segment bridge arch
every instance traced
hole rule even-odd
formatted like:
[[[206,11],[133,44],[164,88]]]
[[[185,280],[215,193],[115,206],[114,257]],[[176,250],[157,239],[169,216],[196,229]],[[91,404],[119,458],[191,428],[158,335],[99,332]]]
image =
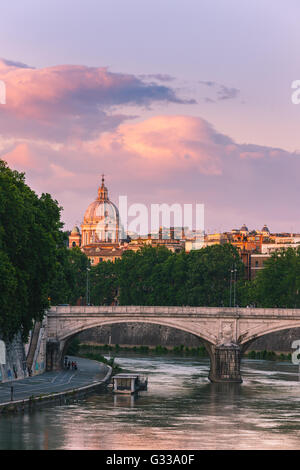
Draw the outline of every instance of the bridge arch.
[[[243,352],[245,352],[254,341],[263,337],[270,334],[282,331],[293,329],[300,328],[300,322],[293,321],[286,323],[279,322],[279,324],[274,324],[274,323],[266,325],[261,325],[255,328],[251,328],[248,334],[244,337],[240,343]]]
[[[112,319],[100,320],[87,323],[83,325],[70,326],[67,330],[62,332],[57,338],[61,341],[67,341],[71,337],[73,337],[80,333],[89,329],[98,327],[103,326],[108,326],[116,324],[125,324],[136,323],[157,325],[164,326],[175,329],[180,330],[193,335],[210,344],[214,344],[216,337],[205,330],[199,333],[195,332],[194,326],[184,325],[179,324],[171,321],[161,320],[161,321],[157,319],[153,320],[132,318],[134,319]]]
[[[62,362],[67,350],[70,343],[77,335],[83,332],[97,327],[127,324],[137,323],[142,324],[153,325],[157,325],[170,328],[178,331],[182,331],[191,335],[201,340],[202,345],[206,348],[208,355],[210,355],[211,351],[210,345],[212,345],[211,340],[205,339],[209,335],[205,335],[206,337],[197,335],[194,331],[189,328],[179,328],[178,325],[175,326],[170,322],[149,321],[143,320],[138,321],[135,319],[131,320],[126,320],[122,321],[118,320],[110,320],[99,322],[94,323],[96,324],[90,324],[84,327],[80,327],[74,328],[60,338],[60,340],[63,346],[62,349],[60,361]]]
[[[67,350],[68,346],[73,338],[78,334],[89,329],[101,326],[108,326],[116,324],[125,324],[136,323],[158,325],[167,327],[182,331],[197,337],[201,340],[207,351],[210,358],[213,350],[213,345],[216,339],[214,335],[204,329],[206,328],[200,328],[202,331],[199,332],[199,324],[197,321],[197,328],[185,322],[186,324],[170,319],[161,319],[155,318],[151,319],[141,318],[107,318],[96,318],[85,321],[75,322],[69,321],[63,322],[63,326],[60,331],[56,336],[56,345],[50,341],[47,356],[47,369],[49,370],[62,368],[63,364],[63,359]]]

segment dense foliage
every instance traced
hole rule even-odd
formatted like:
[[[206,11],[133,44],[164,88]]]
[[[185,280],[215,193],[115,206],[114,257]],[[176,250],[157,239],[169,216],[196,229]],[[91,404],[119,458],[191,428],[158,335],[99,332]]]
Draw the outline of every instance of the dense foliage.
[[[41,319],[48,304],[49,285],[56,273],[56,249],[61,237],[60,207],[57,202],[53,200],[49,194],[42,194],[39,198],[25,183],[24,174],[10,170],[4,161],[0,160],[0,331],[4,337],[10,338],[20,330],[25,338],[32,325],[32,319]]]
[[[86,296],[86,278],[89,261],[85,254],[78,248],[68,249],[68,234],[62,231],[62,224],[60,220],[60,213],[61,209],[56,201],[48,194],[42,194],[39,198],[25,183],[25,175],[9,169],[5,162],[0,159],[0,332],[5,338],[10,339],[18,332],[22,332],[25,340],[34,320],[41,320],[49,304],[75,304]]]
[[[56,274],[51,283],[49,290],[50,300],[52,305],[65,304],[75,305],[78,303],[82,303],[85,301],[86,289],[87,269],[90,265],[89,261],[86,255],[77,247],[70,249],[66,248],[67,240],[67,234],[63,234],[62,241],[66,242],[58,244],[56,255],[56,263],[55,268]]]
[[[236,305],[242,307],[251,306],[269,308],[300,308],[300,250],[289,249],[274,253],[265,263],[264,269],[260,270],[256,278],[252,281],[245,281],[243,271],[243,265],[236,249],[229,244],[208,247],[188,253],[172,253],[163,247],[159,248],[146,247],[136,252],[129,251],[124,254],[122,259],[114,263],[102,263],[91,269],[91,303],[110,305],[118,298],[119,305],[171,305],[210,306],[230,306],[230,288],[231,270],[235,266],[237,270],[236,295]],[[234,287],[232,282],[232,301]]]
[[[91,302],[95,305],[110,305],[116,300],[118,293],[118,263],[114,263],[110,261],[100,263],[96,266],[91,268],[90,275],[90,294]]]
[[[264,269],[260,270],[256,278],[245,286],[243,296],[245,304],[253,304],[257,307],[272,308],[300,308],[300,247],[296,250],[289,248],[275,253],[265,262]]]
[[[231,245],[216,245],[187,253],[173,253],[163,247],[155,248],[147,246],[137,252],[129,251],[124,254],[122,258],[114,263],[100,263],[91,270],[91,303],[109,305],[118,297],[119,305],[184,305],[199,306],[203,305],[210,306],[229,305],[231,269],[236,266],[238,279],[243,278],[243,265],[236,249]]]

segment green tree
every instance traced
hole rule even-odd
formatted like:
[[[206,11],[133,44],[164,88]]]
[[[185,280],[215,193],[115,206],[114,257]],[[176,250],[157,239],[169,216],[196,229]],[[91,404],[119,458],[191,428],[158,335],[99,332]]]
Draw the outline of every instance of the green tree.
[[[281,308],[300,308],[300,247],[296,250],[289,248],[273,254],[265,263],[264,269],[260,270],[257,276],[253,281],[252,288],[249,293],[249,300],[255,303],[257,307],[273,308],[277,307]]]
[[[194,250],[189,253],[173,253],[163,247],[146,247],[136,252],[126,252],[118,263],[116,274],[120,291],[119,301],[121,305],[164,305],[229,306],[229,296],[231,271],[235,266],[237,270],[237,279],[243,279],[243,264],[236,249],[230,244],[225,245],[216,245],[199,250]],[[238,295],[238,282],[237,285],[237,304],[241,301]]]
[[[122,305],[154,305],[158,304],[159,299],[164,291],[164,286],[167,282],[166,278],[162,276],[162,265],[172,254],[169,250],[164,247],[155,248],[150,246],[146,246],[136,252],[130,251],[126,252],[118,264],[118,275],[120,292],[119,297],[119,303]]]
[[[188,255],[186,275],[186,299],[187,305],[200,306],[229,306],[230,294],[230,286],[231,270],[236,268],[237,272],[237,279],[243,279],[244,267],[236,248],[230,244],[223,245],[215,245],[198,250],[192,251]],[[236,303],[239,304],[238,291],[236,288],[237,294]]]
[[[11,338],[16,332],[21,331],[25,339],[32,325],[32,320],[41,320],[48,305],[49,286],[55,274],[56,247],[61,235],[60,208],[57,201],[53,200],[49,194],[43,194],[39,197],[26,185],[24,174],[10,170],[5,162],[0,159],[0,280],[1,284],[0,297],[0,330],[4,337]]]
[[[77,247],[70,249],[66,247],[67,234],[65,232],[61,237],[60,243],[57,248],[56,257],[56,273],[52,281],[50,288],[50,297],[52,305],[65,304],[75,305],[80,299],[84,299],[86,295],[86,290],[87,268],[89,268],[90,264],[88,257]]]
[[[106,262],[101,262],[96,266],[91,268],[90,275],[90,294],[91,302],[96,305],[111,305],[114,301],[117,295],[118,291],[118,268],[119,264],[118,261],[115,263],[108,261]]]

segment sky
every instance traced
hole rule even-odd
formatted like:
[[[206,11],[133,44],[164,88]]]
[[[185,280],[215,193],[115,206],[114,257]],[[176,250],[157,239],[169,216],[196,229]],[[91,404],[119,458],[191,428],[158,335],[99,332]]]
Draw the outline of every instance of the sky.
[[[96,197],[102,173],[106,175],[110,198],[117,203],[119,195],[127,195],[130,203],[205,203],[205,229],[209,232],[231,230],[245,223],[250,228],[260,228],[266,223],[272,231],[300,232],[299,176],[300,172],[300,105],[292,104],[292,81],[300,79],[299,51],[300,45],[300,30],[298,24],[300,3],[296,0],[134,0],[11,0],[1,5],[0,26],[0,79],[6,84],[6,105],[0,104],[0,156],[12,168],[26,173],[26,181],[37,193],[50,192],[63,208],[62,216],[67,230],[81,223],[85,209]]]

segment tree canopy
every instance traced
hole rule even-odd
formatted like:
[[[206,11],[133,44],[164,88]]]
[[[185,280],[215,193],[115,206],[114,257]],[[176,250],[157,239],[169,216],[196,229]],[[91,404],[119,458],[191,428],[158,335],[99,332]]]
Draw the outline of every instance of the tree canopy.
[[[229,305],[231,269],[236,265],[237,273],[240,280],[243,276],[243,266],[237,251],[233,246],[229,245],[216,245],[187,253],[174,253],[163,247],[157,247],[146,246],[137,252],[131,251],[125,252],[122,258],[114,263],[108,262],[100,263],[96,266],[91,268],[91,301],[95,304],[111,304],[117,297],[120,305],[171,305],[212,306]]]
[[[25,338],[32,325],[32,319],[41,320],[48,305],[49,285],[55,275],[56,263],[56,249],[61,237],[60,208],[57,201],[53,200],[49,194],[43,194],[39,197],[26,185],[24,174],[10,169],[4,161],[0,160],[0,312],[0,332],[5,337],[10,338],[20,330]]]
[[[61,242],[57,247],[55,269],[55,275],[50,285],[49,292],[50,300],[52,305],[65,304],[76,305],[77,302],[84,301],[86,294],[86,288],[87,268],[89,268],[90,264],[88,257],[77,247],[70,249],[66,248],[67,234],[63,233]]]
[[[260,270],[255,279],[247,284],[246,295],[246,302],[254,304],[258,307],[271,308],[300,308],[300,246],[297,250],[290,248],[273,253],[271,257],[265,261],[264,269]]]

